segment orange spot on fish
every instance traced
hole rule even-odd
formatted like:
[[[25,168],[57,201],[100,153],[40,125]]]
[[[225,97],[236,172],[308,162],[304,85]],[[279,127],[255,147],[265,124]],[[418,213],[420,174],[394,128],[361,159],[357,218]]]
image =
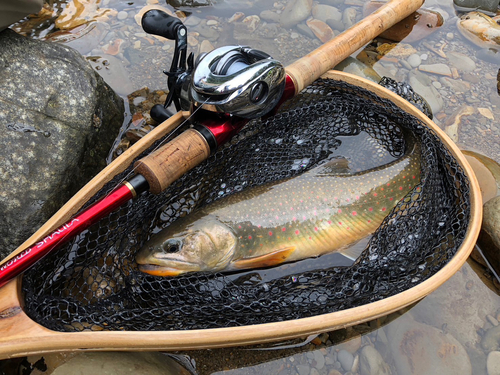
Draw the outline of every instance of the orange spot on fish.
[[[386,211],[386,207],[384,207],[383,206],[382,211]]]
[[[400,185],[399,190],[403,190],[403,187],[401,186]]]
[[[376,197],[377,197],[377,193],[373,193],[373,196]]]
[[[248,239],[251,240],[252,238],[251,234],[250,236],[249,234]]]
[[[371,213],[373,210],[373,208],[371,207],[368,209]]]

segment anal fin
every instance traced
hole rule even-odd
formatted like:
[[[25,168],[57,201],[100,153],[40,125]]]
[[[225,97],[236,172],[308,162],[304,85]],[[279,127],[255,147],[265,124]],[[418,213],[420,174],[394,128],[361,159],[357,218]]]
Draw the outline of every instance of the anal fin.
[[[242,269],[257,268],[268,267],[278,265],[286,261],[295,250],[295,247],[286,247],[264,255],[257,256],[249,258],[240,259],[233,262],[232,266],[237,269]]]

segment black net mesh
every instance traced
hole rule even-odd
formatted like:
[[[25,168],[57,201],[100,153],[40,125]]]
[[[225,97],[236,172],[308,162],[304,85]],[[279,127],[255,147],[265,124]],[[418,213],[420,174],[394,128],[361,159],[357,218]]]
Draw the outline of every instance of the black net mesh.
[[[286,105],[279,114],[266,120],[252,122],[234,139],[205,162],[180,179],[160,195],[144,194],[103,219],[66,246],[49,255],[26,273],[23,280],[26,313],[35,321],[51,329],[60,331],[99,330],[147,330],[200,329],[255,324],[308,317],[363,305],[407,290],[433,275],[451,259],[464,239],[469,221],[469,183],[462,169],[436,135],[418,120],[387,101],[365,90],[340,81],[319,80]],[[401,129],[410,130],[422,145],[421,182],[390,212],[357,261],[349,266],[339,266],[321,262],[322,268],[304,270],[299,262],[291,264],[280,277],[264,279],[255,271],[227,275],[195,273],[164,279],[139,272],[133,257],[153,233],[196,208],[242,189],[296,175],[334,156],[339,149],[342,137],[365,132],[382,145],[394,159],[404,154],[405,138]],[[126,171],[105,186],[93,200],[109,191],[130,171]]]

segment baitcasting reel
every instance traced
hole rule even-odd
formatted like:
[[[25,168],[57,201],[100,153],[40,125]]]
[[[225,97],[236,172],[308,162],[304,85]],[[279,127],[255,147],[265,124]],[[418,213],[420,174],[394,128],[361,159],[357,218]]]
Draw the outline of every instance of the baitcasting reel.
[[[191,111],[197,107],[210,111],[250,119],[260,117],[271,111],[278,103],[282,96],[285,86],[285,70],[282,64],[263,52],[249,47],[235,46],[229,46],[218,48],[208,53],[202,54],[195,60],[191,52],[186,62],[187,45],[187,29],[180,20],[167,14],[160,10],[153,9],[145,13],[142,19],[142,27],[148,33],[165,37],[176,41],[174,54],[170,70],[164,72],[168,77],[169,93],[164,105],[155,105],[151,111],[151,117],[160,123],[172,115],[167,108],[173,102],[177,111],[184,110]]]

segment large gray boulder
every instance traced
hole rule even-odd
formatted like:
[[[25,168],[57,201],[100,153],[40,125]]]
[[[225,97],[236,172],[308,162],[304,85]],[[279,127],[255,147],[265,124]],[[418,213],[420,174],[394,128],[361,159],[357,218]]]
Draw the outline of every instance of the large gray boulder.
[[[4,257],[26,239],[95,174],[105,166],[105,159],[123,121],[124,108],[122,99],[117,96],[79,53],[67,46],[32,40],[7,29],[0,33],[0,213],[0,257]]]

